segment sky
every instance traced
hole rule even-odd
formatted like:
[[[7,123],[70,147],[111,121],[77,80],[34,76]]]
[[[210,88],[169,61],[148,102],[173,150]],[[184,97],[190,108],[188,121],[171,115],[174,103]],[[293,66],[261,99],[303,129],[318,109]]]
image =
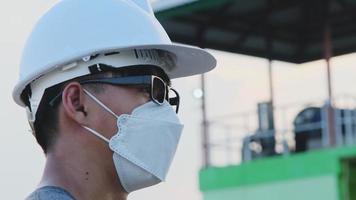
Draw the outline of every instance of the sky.
[[[27,1],[13,0],[0,2],[0,22],[1,26],[0,41],[1,68],[3,76],[0,80],[0,90],[1,94],[0,103],[0,120],[1,126],[0,155],[1,159],[0,176],[0,193],[3,199],[22,199],[35,189],[41,176],[45,160],[43,153],[30,132],[26,119],[25,110],[14,103],[11,96],[12,90],[17,80],[21,52],[25,41],[32,27],[38,18],[56,2],[55,0],[33,0]],[[207,104],[208,118],[212,121],[239,123],[238,113],[255,112],[257,103],[268,100],[269,96],[267,72],[267,61],[263,59],[211,50],[208,50],[217,58],[218,64],[216,69],[207,74]],[[153,187],[136,192],[129,196],[129,200],[150,199],[162,200],[167,199],[174,200],[183,199],[198,200],[202,199],[198,186],[198,172],[201,166],[201,133],[200,126],[201,122],[200,101],[193,96],[193,91],[200,86],[200,80],[197,76],[172,81],[174,87],[180,92],[182,100],[181,110],[179,115],[185,127],[178,149],[166,182]],[[275,97],[276,107],[298,103],[303,104],[325,100],[327,95],[325,61],[317,61],[299,65],[275,61],[273,63]],[[347,95],[356,97],[356,53],[332,58],[333,89],[335,96]],[[222,134],[226,129],[213,125],[211,130],[216,134]]]

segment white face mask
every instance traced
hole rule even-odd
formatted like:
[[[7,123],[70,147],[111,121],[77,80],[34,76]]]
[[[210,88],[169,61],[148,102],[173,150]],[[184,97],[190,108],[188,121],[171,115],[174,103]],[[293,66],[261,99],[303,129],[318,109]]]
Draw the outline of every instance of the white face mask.
[[[118,116],[94,96],[85,89],[84,92],[106,110],[117,118],[117,123],[118,131],[110,140],[104,137],[103,135],[88,127],[82,126],[84,128],[100,138],[109,143],[110,149],[114,152],[113,159],[121,184],[128,193],[140,189],[154,185],[164,181],[173,158],[178,144],[183,127],[172,107],[165,101],[163,105],[158,105],[151,101],[136,108],[131,115],[125,114]]]

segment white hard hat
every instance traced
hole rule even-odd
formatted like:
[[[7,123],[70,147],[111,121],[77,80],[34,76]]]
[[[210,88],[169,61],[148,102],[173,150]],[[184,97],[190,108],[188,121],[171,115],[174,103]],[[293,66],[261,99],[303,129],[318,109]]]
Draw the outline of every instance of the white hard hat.
[[[90,70],[84,70],[80,67],[86,66],[88,56],[113,52],[126,52],[110,61],[115,67],[119,67],[137,64],[149,64],[156,61],[157,57],[152,59],[152,55],[133,58],[132,52],[143,51],[162,51],[167,52],[166,56],[174,62],[157,64],[167,73],[170,78],[175,78],[199,74],[209,71],[215,67],[216,61],[212,55],[203,49],[179,44],[173,44],[160,24],[154,16],[153,12],[148,0],[62,0],[42,17],[36,25],[27,41],[22,56],[19,80],[13,91],[13,98],[18,105],[26,106],[20,95],[29,84],[32,91],[33,104],[38,104],[46,88],[67,80],[80,76],[90,74]],[[108,60],[101,57],[104,63]],[[30,105],[36,109],[37,105]]]

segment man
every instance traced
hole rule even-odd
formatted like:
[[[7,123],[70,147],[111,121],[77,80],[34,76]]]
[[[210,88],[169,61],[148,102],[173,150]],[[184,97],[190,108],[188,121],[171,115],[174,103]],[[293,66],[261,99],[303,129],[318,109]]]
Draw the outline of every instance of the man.
[[[36,200],[57,199],[61,200],[82,199],[88,200],[95,199],[125,199],[130,192],[154,185],[164,180],[174,155],[183,126],[176,115],[179,107],[179,93],[171,88],[170,79],[204,73],[214,68],[217,62],[209,53],[201,49],[182,45],[172,44],[164,30],[156,19],[147,0],[62,0],[42,17],[33,29],[24,49],[20,70],[20,79],[13,92],[14,101],[27,109],[28,117],[34,135],[46,155],[46,163],[42,178],[38,187],[27,199]]]

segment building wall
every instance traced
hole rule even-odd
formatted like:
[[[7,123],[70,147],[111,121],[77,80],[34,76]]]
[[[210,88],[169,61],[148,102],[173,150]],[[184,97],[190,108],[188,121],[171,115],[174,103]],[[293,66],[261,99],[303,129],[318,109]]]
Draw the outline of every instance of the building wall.
[[[222,167],[209,167],[200,171],[200,188],[203,194],[205,200],[230,200],[234,199],[249,200],[320,200],[356,200],[356,179],[356,146],[350,146],[346,147],[332,148],[305,152],[286,156],[276,156],[259,159],[237,165]]]
[[[299,179],[295,180],[274,182],[275,183],[262,184],[238,187],[234,187],[215,190],[209,191],[204,193],[204,200],[264,200],[262,199],[269,200],[339,200],[338,187],[338,178],[332,175],[325,176]]]

